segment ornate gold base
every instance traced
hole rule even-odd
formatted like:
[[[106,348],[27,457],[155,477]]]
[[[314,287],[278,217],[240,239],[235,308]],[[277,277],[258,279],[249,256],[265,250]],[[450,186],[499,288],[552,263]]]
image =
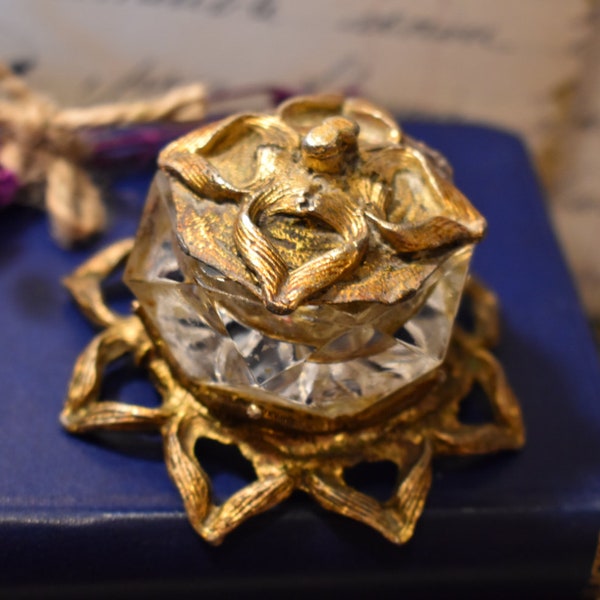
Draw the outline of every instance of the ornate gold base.
[[[210,385],[192,390],[162,352],[161,342],[146,324],[138,307],[137,314],[123,317],[110,310],[102,299],[101,282],[128,256],[134,240],[124,240],[96,255],[64,281],[82,310],[96,324],[104,328],[83,352],[76,363],[61,421],[70,432],[81,433],[99,429],[159,429],[163,437],[167,467],[182,496],[191,524],[203,538],[216,545],[244,520],[281,502],[295,489],[304,490],[326,508],[370,525],[394,543],[402,544],[411,538],[431,483],[432,457],[442,454],[468,455],[520,448],[524,442],[524,429],[520,409],[501,367],[488,350],[498,338],[497,306],[493,294],[472,279],[466,290],[473,304],[474,329],[470,333],[456,325],[445,362],[429,376],[414,383],[406,393],[349,419],[318,423],[298,415],[293,423],[277,412],[268,415],[256,404],[228,395],[233,410],[227,412],[222,390]],[[209,438],[223,444],[235,444],[254,467],[257,479],[218,506],[212,498],[210,480],[195,456],[195,444],[201,438]],[[162,405],[155,409],[99,399],[101,380],[108,365],[127,353],[146,369],[162,397]],[[401,473],[391,498],[383,503],[347,485],[344,471],[356,464],[391,460]],[[463,424],[459,418],[460,405],[477,381],[488,397],[494,420],[484,424]]]

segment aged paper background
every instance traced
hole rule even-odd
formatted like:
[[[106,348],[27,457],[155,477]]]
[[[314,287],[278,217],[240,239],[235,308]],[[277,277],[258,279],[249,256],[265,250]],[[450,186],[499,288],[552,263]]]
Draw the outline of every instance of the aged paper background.
[[[303,0],[0,0],[0,57],[25,73],[32,83],[65,104],[86,104],[128,97],[143,97],[179,83],[201,80],[213,88],[225,88],[277,84],[294,90],[311,91],[339,89],[363,94],[402,114],[483,122],[514,130],[525,137],[549,181],[560,180],[561,192],[552,204],[564,240],[590,309],[600,314],[600,279],[598,229],[600,176],[589,161],[599,142],[588,136],[585,148],[568,151],[570,172],[582,171],[587,184],[574,193],[574,178],[556,177],[570,132],[574,102],[584,77],[584,50],[590,38],[592,3],[581,0]],[[600,49],[588,63],[588,70],[600,61]]]
[[[594,33],[586,49],[584,57],[584,75],[578,87],[567,132],[561,147],[561,163],[551,195],[553,213],[558,231],[564,241],[565,251],[577,277],[585,304],[596,321],[597,333],[600,340],[600,4],[596,4],[596,10],[593,16]]]

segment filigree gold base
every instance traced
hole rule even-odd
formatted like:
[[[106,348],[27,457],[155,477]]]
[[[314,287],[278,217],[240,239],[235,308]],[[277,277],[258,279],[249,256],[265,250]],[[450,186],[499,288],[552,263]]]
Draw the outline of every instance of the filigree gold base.
[[[190,522],[203,538],[216,545],[243,521],[281,502],[296,489],[304,490],[326,508],[367,524],[399,545],[411,538],[431,484],[432,459],[439,454],[471,455],[518,448],[524,444],[524,429],[520,409],[501,367],[488,350],[498,336],[497,306],[494,295],[472,279],[465,292],[471,297],[475,327],[470,333],[456,325],[445,362],[429,376],[411,385],[412,401],[394,399],[347,419],[329,421],[327,426],[303,420],[302,414],[292,424],[279,415],[266,415],[254,404],[247,405],[244,413],[222,411],[222,393],[214,385],[192,391],[161,351],[161,342],[146,324],[139,308],[130,316],[118,316],[104,303],[100,283],[128,256],[134,240],[124,240],[94,256],[64,281],[86,316],[103,328],[81,355],[76,363],[61,421],[70,432],[82,433],[100,429],[161,430],[168,472],[181,493]],[[223,444],[235,444],[254,467],[257,479],[219,505],[212,497],[210,480],[195,455],[195,444],[201,438],[209,438]],[[102,377],[109,364],[129,353],[146,370],[162,396],[162,405],[156,409],[99,399]],[[345,470],[361,462],[392,461],[400,474],[391,499],[383,503],[349,486],[344,479]],[[487,424],[468,425],[459,421],[460,404],[477,381],[486,393],[494,418]]]

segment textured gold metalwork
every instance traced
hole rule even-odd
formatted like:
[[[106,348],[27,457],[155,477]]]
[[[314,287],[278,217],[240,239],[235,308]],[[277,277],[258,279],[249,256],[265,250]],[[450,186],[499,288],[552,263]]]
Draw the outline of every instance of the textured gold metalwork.
[[[411,297],[445,257],[444,250],[478,241],[485,233],[486,221],[449,180],[447,163],[436,153],[404,136],[390,115],[366,101],[333,96],[293,98],[281,106],[275,116],[237,115],[193,132],[172,143],[160,154],[159,165],[176,185],[180,184],[195,195],[193,207],[179,194],[173,194],[173,209],[177,216],[177,229],[186,253],[258,295],[272,312],[287,314],[309,300],[311,304],[380,301],[391,304]],[[410,173],[428,193],[413,201],[410,183],[398,175]]]
[[[287,408],[255,404],[237,390],[187,379],[169,358],[164,342],[138,304],[131,316],[118,316],[102,300],[101,283],[130,253],[134,241],[125,240],[96,255],[64,281],[77,302],[91,320],[103,328],[77,360],[61,419],[68,431],[81,433],[97,429],[158,429],[163,436],[168,472],[180,491],[191,524],[204,539],[216,544],[246,519],[281,502],[295,489],[304,490],[324,507],[372,526],[394,543],[405,543],[412,535],[430,486],[432,458],[444,454],[471,455],[518,448],[525,442],[520,409],[501,367],[489,350],[498,337],[497,305],[493,294],[471,278],[466,290],[473,307],[473,331],[455,326],[443,365],[362,411],[333,418]],[[173,182],[191,191],[199,204],[194,212],[174,199],[177,235],[187,256],[200,261],[239,284],[240,293],[257,296],[272,314],[292,314],[299,306],[367,302],[399,303],[411,298],[446,253],[479,240],[486,222],[451,183],[445,159],[403,135],[389,115],[364,101],[321,97],[296,99],[281,106],[276,116],[238,115],[192,133],[169,146],[160,157],[160,166]],[[214,502],[209,480],[194,452],[200,437],[236,445],[254,467],[257,479],[221,504]],[[127,353],[146,369],[163,398],[158,409],[135,406],[99,398],[102,377],[108,365]],[[401,473],[391,498],[383,503],[347,485],[344,471],[358,463],[391,460]],[[494,420],[484,424],[463,424],[459,418],[460,404],[477,382],[488,397]],[[426,201],[413,207],[396,174],[407,171],[427,183]]]

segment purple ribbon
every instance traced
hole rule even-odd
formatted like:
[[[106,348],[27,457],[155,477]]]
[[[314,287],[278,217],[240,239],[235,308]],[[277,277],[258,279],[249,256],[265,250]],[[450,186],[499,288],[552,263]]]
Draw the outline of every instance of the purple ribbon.
[[[0,208],[4,208],[13,202],[17,191],[19,187],[19,180],[15,173],[7,169],[0,165]]]

